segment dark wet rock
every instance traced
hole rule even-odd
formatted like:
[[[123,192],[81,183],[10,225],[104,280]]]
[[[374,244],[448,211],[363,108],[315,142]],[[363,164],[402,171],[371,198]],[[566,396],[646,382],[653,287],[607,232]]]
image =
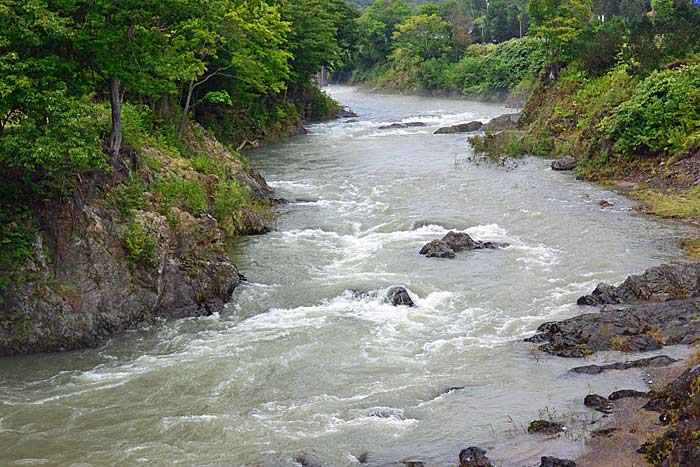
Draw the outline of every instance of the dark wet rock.
[[[625,398],[647,398],[650,396],[650,392],[645,392],[633,390],[619,390],[610,394],[608,397],[609,400],[613,401]]]
[[[347,120],[343,123],[349,124],[353,123],[357,123],[360,121],[357,119],[349,119],[351,120]]]
[[[293,460],[302,467],[322,467],[322,463],[320,461],[316,456],[308,455],[300,455]]]
[[[453,258],[457,252],[466,250],[493,249],[508,247],[508,244],[495,242],[487,242],[477,241],[467,234],[459,232],[450,232],[441,239],[431,241],[422,248],[419,253],[428,257],[449,258]]]
[[[297,131],[297,135],[305,135],[309,134],[309,130],[302,126],[299,126]]]
[[[467,388],[463,386],[454,386],[456,387],[451,387],[447,388],[439,393],[436,397],[437,398],[442,396],[463,390]]]
[[[344,107],[338,111],[337,117],[340,118],[351,118],[358,117],[358,115],[348,107]]]
[[[424,255],[428,257],[441,258],[455,258],[455,251],[445,242],[441,240],[433,240],[427,244],[420,250],[419,254]]]
[[[677,361],[677,360],[664,355],[623,362],[619,362],[605,365],[592,365],[577,367],[570,370],[572,372],[584,374],[598,374],[608,370],[626,370],[631,368],[658,367],[667,366]]]
[[[518,128],[521,116],[521,113],[514,113],[512,114],[506,114],[496,117],[484,125],[481,129],[485,131],[495,132],[514,129]]]
[[[447,127],[443,127],[437,130],[434,134],[455,134],[460,133],[475,132],[480,130],[483,126],[482,122],[477,121],[473,121],[468,123],[463,123]]]
[[[614,203],[610,201],[606,200],[600,200],[599,202],[599,206],[603,209],[605,208],[614,206]]]
[[[536,420],[531,422],[528,428],[528,433],[558,434],[566,430],[563,424],[558,422],[554,422],[545,420]]]
[[[525,341],[540,343],[539,349],[550,354],[566,357],[583,357],[599,351],[613,350],[630,351],[642,351],[657,350],[664,345],[679,344],[690,344],[700,339],[700,299],[678,301],[626,306],[626,307],[607,305],[602,308],[600,313],[589,313],[555,323],[545,323],[537,330],[540,333]]]
[[[591,434],[592,437],[604,437],[602,436],[608,437],[612,436],[612,434],[618,431],[619,431],[619,429],[614,427],[608,427],[610,428],[605,428],[592,431]]]
[[[286,205],[289,204],[289,200],[288,200],[284,198],[271,198],[270,202],[273,207]]]
[[[584,296],[578,299],[577,304],[596,306],[606,304],[634,303],[644,301],[665,301],[696,297],[700,296],[700,263],[667,264],[648,269],[643,274],[629,276],[621,285],[617,287],[602,283],[589,295]]]
[[[408,122],[404,123],[394,123],[389,125],[381,126],[377,129],[383,130],[390,129],[401,129],[415,127],[423,127],[427,125],[423,122]]]
[[[416,305],[412,300],[407,290],[403,287],[393,287],[388,290],[387,294],[387,298],[389,302],[394,306],[402,306],[415,307]]]
[[[559,159],[553,161],[551,165],[552,170],[559,171],[568,171],[572,170],[576,167],[577,163],[575,158],[571,156],[566,156]]]
[[[589,394],[584,399],[584,405],[597,411],[605,413],[611,413],[612,409],[612,405],[607,398],[596,394]]]
[[[421,461],[416,461],[406,460],[401,463],[406,467],[425,467],[425,464]]]
[[[459,455],[459,467],[493,467],[493,465],[489,458],[485,456],[486,451],[480,448],[476,447],[469,447],[469,448],[462,450]]]
[[[571,460],[561,459],[553,457],[547,456],[541,457],[541,462],[540,467],[576,467],[576,463]]]

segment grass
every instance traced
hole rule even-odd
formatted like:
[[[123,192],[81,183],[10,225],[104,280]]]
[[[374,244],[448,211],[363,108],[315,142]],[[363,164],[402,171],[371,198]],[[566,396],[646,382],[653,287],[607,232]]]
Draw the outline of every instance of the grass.
[[[679,193],[663,193],[653,190],[642,190],[632,193],[633,197],[643,203],[645,211],[652,214],[667,218],[690,219],[695,219],[700,218],[700,188],[696,187],[687,191]]]

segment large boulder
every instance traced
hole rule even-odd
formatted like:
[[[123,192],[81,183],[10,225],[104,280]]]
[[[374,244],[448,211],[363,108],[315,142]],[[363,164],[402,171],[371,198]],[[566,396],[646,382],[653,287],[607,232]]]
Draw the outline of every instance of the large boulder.
[[[412,300],[407,290],[403,287],[393,287],[388,290],[387,294],[387,298],[390,304],[394,306],[402,306],[415,307],[415,304]]]
[[[470,447],[461,451],[459,455],[459,467],[494,467],[491,461],[485,454],[487,453],[483,449],[476,447]]]
[[[419,253],[427,257],[448,258],[455,258],[455,253],[466,250],[494,249],[508,247],[507,243],[477,241],[467,234],[462,232],[455,232],[451,231],[439,240],[434,240],[423,246]]]
[[[559,171],[568,171],[572,170],[576,167],[577,163],[575,158],[571,156],[566,156],[559,159],[553,161],[551,165],[552,170]]]
[[[643,274],[629,276],[621,285],[616,287],[601,282],[591,294],[579,298],[577,302],[580,305],[588,305],[595,306],[607,304],[635,303],[645,301],[665,301],[696,297],[700,297],[700,262],[673,264],[666,264],[646,270]]]
[[[600,313],[588,313],[558,322],[545,323],[538,328],[538,334],[525,340],[529,342],[540,343],[540,350],[555,355],[566,357],[584,357],[599,351],[617,350],[630,352],[656,350],[665,345],[680,344],[691,344],[700,341],[700,299],[694,299],[626,306],[626,307],[608,305],[601,308]]]
[[[519,126],[521,115],[520,113],[514,113],[512,114],[505,114],[494,118],[483,126],[481,130],[485,131],[494,132],[502,131],[506,130],[517,129]]]
[[[480,130],[483,126],[482,122],[478,121],[473,121],[471,122],[458,124],[447,127],[443,127],[437,130],[434,134],[455,134],[460,133],[475,132]]]

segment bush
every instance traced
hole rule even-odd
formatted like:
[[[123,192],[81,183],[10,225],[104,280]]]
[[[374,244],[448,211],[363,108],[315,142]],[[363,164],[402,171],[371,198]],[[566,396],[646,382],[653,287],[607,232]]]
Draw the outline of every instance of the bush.
[[[151,238],[145,228],[133,217],[129,224],[125,239],[125,244],[128,254],[128,258],[132,263],[143,262],[152,262],[155,257],[155,252],[157,244],[155,240]]]
[[[213,215],[221,225],[230,230],[235,230],[235,223],[240,217],[241,212],[248,204],[250,195],[248,190],[242,186],[235,180],[219,181],[214,198]]]
[[[607,133],[615,144],[615,150],[621,154],[639,156],[658,154],[675,154],[687,148],[694,133],[700,130],[700,66],[683,67],[673,70],[666,70],[653,73],[636,88],[631,98],[616,109],[607,122]]]

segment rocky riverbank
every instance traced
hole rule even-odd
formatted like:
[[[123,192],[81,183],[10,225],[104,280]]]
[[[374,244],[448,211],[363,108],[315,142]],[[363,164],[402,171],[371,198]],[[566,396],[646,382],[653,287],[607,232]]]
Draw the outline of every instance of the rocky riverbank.
[[[94,346],[113,333],[149,324],[160,318],[208,315],[220,311],[243,277],[226,253],[225,244],[233,235],[265,233],[271,220],[272,191],[260,176],[201,127],[194,126],[189,129],[185,145],[189,154],[168,153],[156,146],[146,145],[138,151],[125,150],[120,164],[114,164],[112,175],[95,175],[83,179],[71,198],[37,211],[36,222],[40,227],[34,237],[32,258],[18,271],[13,272],[13,279],[0,302],[0,356],[68,350]]]

